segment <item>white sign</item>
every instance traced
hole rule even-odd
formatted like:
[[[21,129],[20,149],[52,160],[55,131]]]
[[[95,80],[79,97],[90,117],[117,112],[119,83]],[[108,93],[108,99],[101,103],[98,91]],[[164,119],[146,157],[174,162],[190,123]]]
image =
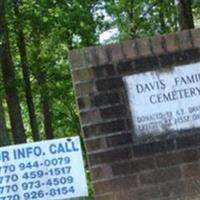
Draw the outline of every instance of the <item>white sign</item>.
[[[136,135],[150,135],[148,134],[158,135],[160,134],[183,129],[188,129],[198,127],[200,127],[200,63],[195,63],[197,64],[192,64],[175,67],[170,71],[161,72],[155,71],[149,72],[127,76],[124,79],[126,83],[131,112]]]
[[[65,199],[75,197],[87,196],[87,187],[81,150],[79,137],[71,137],[73,138],[68,138],[45,141],[27,144],[18,145],[0,148],[0,200],[42,200]]]

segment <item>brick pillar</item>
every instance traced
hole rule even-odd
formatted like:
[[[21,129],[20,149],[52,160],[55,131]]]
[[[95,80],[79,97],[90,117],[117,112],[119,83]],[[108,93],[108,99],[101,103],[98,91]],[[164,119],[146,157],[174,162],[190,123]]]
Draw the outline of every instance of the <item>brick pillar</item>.
[[[199,130],[191,130],[179,137],[143,144],[136,145],[133,138],[133,128],[131,122],[131,118],[124,83],[122,79],[125,75],[136,74],[142,72],[150,71],[163,68],[170,68],[177,65],[192,63],[200,60],[200,29],[192,30],[147,38],[138,39],[110,45],[84,48],[70,51],[70,61],[72,68],[72,73],[74,86],[76,93],[77,103],[79,108],[81,125],[86,146],[92,178],[95,190],[95,199],[98,200],[161,200],[169,199],[176,200],[180,197],[195,196],[200,192],[200,174],[199,149],[200,139]]]

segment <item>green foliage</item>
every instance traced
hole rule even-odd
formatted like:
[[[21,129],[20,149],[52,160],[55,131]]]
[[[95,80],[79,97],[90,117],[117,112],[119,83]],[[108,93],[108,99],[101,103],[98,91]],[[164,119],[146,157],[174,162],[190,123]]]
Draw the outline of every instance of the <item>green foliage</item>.
[[[176,24],[176,8],[173,1],[169,0],[162,1],[156,0],[146,0],[142,1],[138,0],[110,0],[105,2],[105,8],[108,14],[113,17],[110,26],[117,25],[120,33],[120,39],[125,39],[138,37],[145,36],[150,36],[152,35],[175,31],[177,29]]]
[[[24,86],[19,55],[16,42],[16,34],[15,30],[16,24],[16,20],[19,20],[22,25],[26,40],[26,46],[28,59],[31,75],[31,83],[35,106],[41,135],[43,139],[44,137],[43,117],[41,111],[40,98],[41,92],[48,94],[51,108],[54,133],[57,137],[76,135],[80,133],[80,130],[75,102],[74,93],[72,85],[67,53],[68,53],[69,49],[95,44],[97,41],[96,27],[97,23],[94,19],[92,10],[96,2],[91,0],[80,1],[76,0],[72,1],[56,0],[29,1],[27,0],[19,1],[20,19],[15,19],[12,7],[14,2],[11,0],[7,5],[10,32],[10,36],[13,58],[16,68],[16,72],[18,91],[21,101],[21,105],[26,132],[31,140],[31,131],[28,118],[28,112],[25,99],[24,90]],[[45,76],[45,88],[38,84],[37,78],[42,72],[44,72]]]

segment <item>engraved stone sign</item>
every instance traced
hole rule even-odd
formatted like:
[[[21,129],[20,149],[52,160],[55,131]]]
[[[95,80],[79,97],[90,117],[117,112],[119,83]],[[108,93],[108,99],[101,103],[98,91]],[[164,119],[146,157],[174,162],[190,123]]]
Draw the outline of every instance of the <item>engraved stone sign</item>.
[[[149,135],[159,135],[174,131],[176,131],[200,127],[200,63],[196,63],[180,66],[176,66],[170,71],[166,71],[162,72],[158,71],[154,71],[138,74],[128,76],[124,77],[127,89],[129,102],[136,136]]]

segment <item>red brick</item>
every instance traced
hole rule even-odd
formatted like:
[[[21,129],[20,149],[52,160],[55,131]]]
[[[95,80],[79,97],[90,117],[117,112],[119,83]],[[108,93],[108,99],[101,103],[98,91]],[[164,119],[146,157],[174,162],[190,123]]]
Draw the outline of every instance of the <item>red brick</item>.
[[[120,175],[129,174],[138,173],[145,170],[151,170],[155,168],[154,158],[146,158],[144,159],[140,159],[138,160],[115,164],[112,165],[112,170],[114,175]]]
[[[93,97],[87,96],[83,97],[79,97],[77,100],[78,104],[80,110],[85,109],[89,109],[90,107],[90,109],[94,107],[94,102],[92,98]]]
[[[102,179],[106,179],[105,178],[107,179],[112,177],[112,171],[109,165],[104,165],[99,167],[93,168],[91,169],[91,173],[93,178],[93,182],[94,181]]]
[[[85,64],[84,56],[83,54],[83,50],[81,49],[75,49],[69,52],[69,60],[71,64],[73,69],[84,67],[86,67]]]
[[[76,93],[77,96],[84,96],[96,91],[95,84],[94,86],[93,82],[87,82],[83,83],[80,83],[75,85]]]
[[[177,34],[179,42],[179,45],[182,51],[183,50],[189,49],[193,47],[191,37],[190,31],[188,30],[180,32]]]
[[[176,33],[169,33],[171,34],[164,35],[166,47],[167,47],[167,51],[170,52],[174,52],[179,50],[179,46],[178,42],[177,35]]]
[[[200,177],[200,164],[196,162],[196,163],[189,164],[183,167],[183,173],[185,177]]]
[[[88,47],[83,49],[84,54],[84,58],[86,67],[90,67],[98,65],[98,58],[96,52],[96,48],[94,47]]]
[[[131,138],[133,138],[132,133],[121,133],[123,134],[113,135],[115,136],[106,137],[106,142],[108,147],[113,147],[127,144],[131,144],[133,143],[133,139]]]
[[[95,192],[96,196],[97,194],[101,194],[109,192],[117,192],[121,190],[122,190],[122,188],[130,189],[131,188],[136,188],[138,185],[137,181],[137,177],[135,176],[127,176],[123,177],[117,178],[111,180],[96,182],[98,183],[94,183]]]
[[[111,180],[110,182],[108,181],[101,181],[103,182],[98,182],[93,184],[95,189],[95,195],[97,195],[101,194],[101,195],[105,193],[112,192]]]
[[[132,119],[131,120],[130,118],[126,120],[127,131],[128,130],[132,132],[133,128],[133,124]]]
[[[176,52],[172,54],[173,60],[173,65],[182,65],[191,63],[191,59],[189,58],[188,53],[189,50],[182,50],[177,52]]]
[[[101,116],[98,109],[96,109],[94,110],[82,112],[80,114],[81,123],[84,124],[91,124],[100,123],[102,120]]]
[[[190,135],[182,136],[183,137],[178,137],[176,140],[178,149],[179,148],[188,148],[194,146],[199,146],[200,142],[200,137],[199,133],[195,134],[191,134],[194,132],[193,129]]]
[[[195,150],[190,150],[186,151],[178,152],[173,153],[163,154],[156,157],[156,162],[158,167],[166,167],[176,165],[183,163],[186,163],[195,161],[199,159],[198,156],[198,152]]]
[[[155,184],[169,181],[176,180],[181,178],[181,172],[180,168],[176,167],[177,168],[171,168],[159,170],[155,170],[151,172],[147,172],[140,175],[140,181],[142,185],[144,185]]]
[[[90,68],[90,69],[93,79],[99,79],[105,77],[106,77],[106,73],[105,68],[104,66],[96,66],[98,67],[94,67]]]
[[[112,93],[105,93],[97,95],[94,96],[94,100],[95,106],[99,107],[101,106],[112,105],[120,103],[121,100],[119,94],[116,92]]]
[[[102,65],[95,67],[90,68],[91,73],[93,78],[96,79],[100,79],[108,77],[111,77],[116,75],[115,69],[113,64],[104,64],[106,65]]]
[[[169,67],[171,68],[172,66],[188,64],[192,62],[195,62],[199,60],[200,53],[198,49],[197,48],[193,48],[191,49],[181,50],[179,51],[166,54],[160,55],[159,58],[160,66],[164,67],[167,71],[168,66]]]
[[[121,102],[121,98],[119,94],[116,92],[110,92],[108,93],[104,93],[93,95],[86,96],[82,97],[78,97],[77,102],[78,100],[79,109],[91,109],[97,107],[106,106],[110,105],[119,104]]]
[[[95,200],[115,200],[114,194],[113,193],[109,193],[110,194],[100,195],[102,196],[97,196],[96,195]]]
[[[85,137],[88,138],[95,136],[106,135],[110,133],[112,133],[124,131],[126,130],[125,124],[125,120],[121,119],[119,120],[115,120],[108,122],[104,122],[99,124],[87,126],[83,127]]]
[[[137,199],[138,200],[148,200],[146,199],[151,200],[152,198],[152,200],[156,198],[160,198],[161,196],[159,189],[159,187],[155,186],[151,186],[153,187],[142,188],[136,191]]]
[[[122,75],[129,75],[134,73],[135,71],[134,62],[130,61],[126,61],[128,62],[122,62],[118,63],[117,68],[119,74]]]
[[[194,62],[198,62],[200,57],[200,53],[199,49],[195,47],[196,48],[190,49],[184,51],[187,52],[187,56],[189,61],[190,64],[192,62],[190,61]]]
[[[95,139],[85,140],[86,148],[87,148],[87,152],[90,152],[98,150],[105,148],[106,148],[106,145],[105,138],[97,138],[99,139]]]
[[[107,53],[110,61],[113,62],[118,62],[123,59],[122,49],[122,45],[119,43],[115,44],[111,44],[106,46],[107,50]]]
[[[89,155],[89,160],[91,165],[95,165],[114,162],[130,159],[132,156],[131,148],[130,148],[126,147],[128,148],[119,149],[109,150],[102,152],[94,153]]]
[[[157,56],[150,56],[148,57],[137,59],[134,61],[134,66],[137,73],[144,72],[148,71],[153,70],[157,67],[159,66],[159,61]]]
[[[195,29],[191,30],[191,33],[193,41],[194,47],[200,48],[200,29],[198,28],[199,29]]]
[[[106,51],[106,47],[104,46],[99,46],[95,47],[96,49],[97,58],[98,60],[97,59],[98,65],[103,65],[107,63],[109,63],[109,59]]]
[[[172,53],[169,53],[165,54],[159,55],[159,58],[160,66],[165,67],[172,67],[174,65],[174,61],[173,58]]]
[[[82,68],[84,69],[80,69],[72,71],[72,74],[74,83],[81,81],[86,81],[91,80],[91,75],[88,70],[87,68]]]
[[[166,140],[157,142],[147,143],[148,144],[135,145],[133,148],[134,152],[134,156],[138,157],[139,156],[151,155],[159,152],[165,152],[170,151],[174,149],[175,149],[174,140],[168,139],[170,140]]]
[[[158,55],[161,54],[165,53],[166,52],[164,47],[165,43],[164,45],[164,40],[163,36],[158,35],[156,36],[150,38],[150,39],[153,51],[153,53]]]
[[[138,57],[143,57],[152,56],[152,54],[150,40],[149,38],[143,38],[139,39],[136,39],[136,44],[135,44],[136,46],[134,47],[138,49]]]
[[[116,194],[116,200],[154,200],[158,198],[160,199],[161,197],[160,191],[158,186],[150,186],[152,187],[147,187],[138,189],[126,190],[120,192]]]
[[[121,77],[114,77],[112,78],[104,79],[96,81],[96,85],[99,92],[106,91],[110,91],[114,89],[118,89],[118,90],[122,88],[123,88],[124,84]]]
[[[101,116],[104,120],[108,119],[117,118],[120,116],[121,117],[126,117],[127,113],[126,108],[124,105],[116,105],[118,106],[107,107],[109,108],[104,108],[100,109],[100,112]]]
[[[189,180],[180,180],[178,181],[165,183],[160,186],[161,192],[163,197],[169,197],[178,199],[181,198],[186,197],[188,194],[195,193],[195,188],[193,184],[193,181]]]
[[[133,46],[134,43],[133,40],[127,40],[129,41],[124,41],[122,44],[122,49],[123,55],[125,59],[132,59],[130,60],[137,58],[137,53],[134,47]]]

